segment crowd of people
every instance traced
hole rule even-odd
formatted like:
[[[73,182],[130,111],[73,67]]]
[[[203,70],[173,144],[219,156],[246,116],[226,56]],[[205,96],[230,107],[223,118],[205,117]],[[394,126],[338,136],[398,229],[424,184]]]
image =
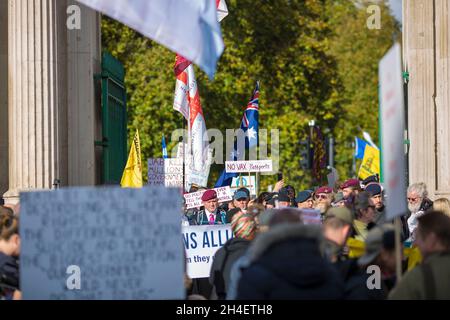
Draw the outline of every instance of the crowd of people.
[[[450,299],[450,200],[443,198],[430,201],[425,183],[416,183],[409,186],[404,199],[396,199],[408,202],[408,210],[401,218],[401,241],[404,248],[401,263],[402,277],[399,282],[396,275],[395,233],[393,223],[386,214],[385,200],[387,196],[376,175],[363,181],[350,179],[332,188],[327,186],[298,192],[291,186],[285,186],[283,181],[278,182],[273,192],[263,192],[252,199],[249,189],[241,188],[234,193],[232,202],[219,204],[215,190],[206,190],[202,196],[202,207],[183,211],[182,220],[185,225],[206,225],[229,224],[234,235],[215,253],[209,278],[192,279],[186,278],[185,285],[189,299],[378,299]],[[0,299],[21,299],[19,275],[20,237],[19,228],[19,207],[0,206]],[[315,211],[321,219],[319,224],[305,223],[304,212]],[[375,270],[379,270],[379,279],[372,278]],[[419,254],[413,255],[414,249]]]
[[[253,199],[248,189],[242,187],[236,191],[231,202],[219,204],[216,191],[207,189],[202,196],[202,208],[185,210],[183,218],[188,225],[230,224],[234,235],[215,255],[209,278],[194,279],[188,289],[188,293],[194,298],[211,299],[358,299],[368,300],[395,299],[450,299],[450,200],[443,198],[430,201],[425,183],[416,183],[409,186],[405,198],[397,200],[407,202],[408,211],[400,217],[402,252],[401,262],[402,278],[397,282],[394,222],[387,217],[385,202],[388,196],[375,175],[363,181],[350,179],[332,188],[328,186],[298,192],[291,186],[284,186],[283,180],[277,183],[274,192],[263,192]],[[304,221],[302,213],[309,210],[320,212],[321,224],[308,224]],[[360,254],[352,246],[359,243]],[[371,277],[379,270],[379,280]]]

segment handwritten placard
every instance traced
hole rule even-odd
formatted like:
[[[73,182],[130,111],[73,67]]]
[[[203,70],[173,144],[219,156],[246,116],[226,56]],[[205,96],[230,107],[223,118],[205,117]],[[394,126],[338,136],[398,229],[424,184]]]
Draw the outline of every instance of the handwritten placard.
[[[167,159],[159,158],[153,159],[148,159],[148,186],[154,186],[159,185],[169,187],[183,187],[183,159],[175,159],[171,158]]]
[[[252,160],[248,161],[226,161],[225,166],[227,173],[234,173],[257,172],[272,172],[272,160]]]
[[[178,190],[161,187],[146,188],[139,189],[103,188],[76,188],[47,191],[21,193],[21,256],[20,265],[21,287],[24,299],[92,299],[96,300],[111,299],[184,299],[183,273],[184,263],[182,244],[179,240],[181,198]]]
[[[202,202],[201,198],[203,194],[206,190],[203,190],[198,192],[186,194],[185,193],[184,197],[186,201],[186,208],[188,209],[201,207],[202,206]],[[219,203],[222,202],[231,201],[232,199],[232,195],[231,190],[229,186],[224,187],[216,188],[214,190],[216,191]]]

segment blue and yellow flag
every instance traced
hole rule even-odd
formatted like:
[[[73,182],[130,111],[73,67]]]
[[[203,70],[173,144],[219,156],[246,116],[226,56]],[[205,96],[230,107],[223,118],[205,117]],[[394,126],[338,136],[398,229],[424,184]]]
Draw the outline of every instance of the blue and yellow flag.
[[[380,173],[380,151],[377,149],[367,144],[365,147],[364,155],[360,168],[358,176],[361,180],[363,180],[370,176],[377,174],[379,175]]]
[[[140,188],[143,186],[142,171],[141,152],[139,134],[137,129],[131,148],[129,155],[123,174],[121,181],[121,187],[126,188]]]

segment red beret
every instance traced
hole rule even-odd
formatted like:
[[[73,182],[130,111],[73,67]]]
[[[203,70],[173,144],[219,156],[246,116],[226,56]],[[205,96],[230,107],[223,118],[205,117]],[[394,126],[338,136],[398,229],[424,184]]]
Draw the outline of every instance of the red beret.
[[[346,181],[341,185],[341,187],[342,189],[350,187],[360,187],[360,183],[358,179],[350,179]]]
[[[320,187],[320,188],[316,190],[315,194],[326,193],[324,194],[329,194],[333,192],[333,189],[327,186],[324,186]]]
[[[208,201],[217,198],[217,194],[215,190],[210,189],[210,190],[205,191],[202,196],[201,200],[204,201]]]

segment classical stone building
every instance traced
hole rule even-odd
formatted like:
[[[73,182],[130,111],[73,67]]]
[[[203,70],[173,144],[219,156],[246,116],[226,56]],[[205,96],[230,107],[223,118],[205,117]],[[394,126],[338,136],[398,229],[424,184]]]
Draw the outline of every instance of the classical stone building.
[[[409,177],[410,183],[423,182],[427,184],[432,198],[446,197],[450,199],[450,0],[403,0],[403,53],[404,65],[409,74],[407,97],[408,107],[408,136],[410,143],[408,156],[409,160]]]
[[[0,0],[0,193],[6,202],[13,203],[17,201],[19,191],[33,189],[48,189],[57,185],[66,186],[99,184],[100,178],[101,148],[95,146],[95,141],[101,141],[100,97],[93,76],[100,71],[101,43],[99,14],[73,1],[63,0]],[[67,26],[68,15],[67,7],[76,3],[81,10],[81,29],[69,30]]]

